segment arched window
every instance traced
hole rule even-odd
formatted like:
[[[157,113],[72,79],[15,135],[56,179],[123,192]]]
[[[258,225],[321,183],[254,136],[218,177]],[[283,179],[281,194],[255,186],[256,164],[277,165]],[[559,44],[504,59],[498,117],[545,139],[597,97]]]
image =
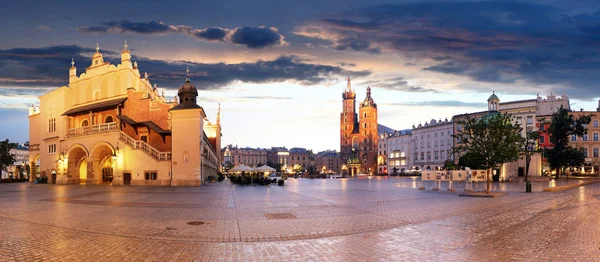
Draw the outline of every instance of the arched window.
[[[367,128],[367,123],[365,123],[367,122],[363,123],[363,127],[366,128]]]
[[[89,125],[87,118],[85,121],[84,119],[81,123],[81,127],[85,127]]]
[[[367,112],[363,113],[363,118],[367,118],[367,113],[365,113]]]
[[[112,123],[113,121],[113,117],[109,115],[109,116],[106,117],[105,122],[106,123]]]

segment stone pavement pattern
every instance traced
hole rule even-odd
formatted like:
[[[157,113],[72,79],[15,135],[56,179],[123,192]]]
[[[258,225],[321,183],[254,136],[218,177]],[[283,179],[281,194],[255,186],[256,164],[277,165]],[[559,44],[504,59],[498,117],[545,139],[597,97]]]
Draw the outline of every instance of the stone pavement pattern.
[[[315,180],[289,179],[285,187],[232,186],[228,181],[193,188],[83,186],[65,186],[22,184],[0,184],[0,261],[306,261],[505,261],[509,260],[566,261],[600,261],[600,183],[561,192],[530,194],[511,192],[509,196],[491,199],[457,197],[454,193],[415,190],[416,183],[408,178],[376,178],[370,179]],[[203,225],[187,225],[195,221]]]

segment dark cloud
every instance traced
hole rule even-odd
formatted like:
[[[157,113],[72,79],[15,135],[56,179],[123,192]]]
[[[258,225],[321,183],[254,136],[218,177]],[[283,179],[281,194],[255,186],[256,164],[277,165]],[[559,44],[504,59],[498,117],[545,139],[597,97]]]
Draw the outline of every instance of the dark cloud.
[[[365,81],[359,85],[366,85],[377,88],[383,88],[394,91],[413,92],[421,93],[425,92],[434,93],[438,93],[438,91],[434,89],[409,84],[403,77],[398,77],[394,78],[380,80]]]
[[[275,45],[279,45],[285,43],[284,39],[282,35],[278,33],[276,28],[268,28],[263,26],[257,27],[244,26],[234,29],[231,35],[231,41],[237,44],[244,45],[250,48],[262,48]]]
[[[350,36],[352,37],[347,37],[339,40],[336,42],[335,49],[340,50],[347,50],[349,49],[355,51],[362,51],[374,54],[378,54],[382,51],[378,48],[373,48],[371,47],[371,43],[367,40],[358,38],[357,36]]]
[[[133,22],[126,20],[122,20],[120,21],[113,21],[105,22],[100,26],[87,27],[87,26],[77,28],[76,30],[80,32],[89,33],[101,33],[116,32],[121,33],[132,32],[142,34],[149,34],[166,33],[172,31],[171,27],[159,21],[141,22]]]
[[[182,34],[199,40],[212,41],[229,42],[245,46],[249,48],[258,49],[272,46],[285,44],[284,36],[279,33],[277,28],[261,26],[256,27],[250,26],[246,26],[229,29],[215,27],[199,29],[184,25],[169,25],[157,20],[146,22],[132,22],[125,19],[120,21],[111,21],[102,23],[100,26],[86,26],[78,27],[76,31],[84,33],[133,33],[151,35]]]
[[[226,36],[228,32],[225,29],[221,28],[206,28],[208,29],[201,30],[195,33],[194,36],[205,39],[211,41],[223,41]]]
[[[23,87],[47,87],[49,86],[58,87],[65,84],[68,80],[68,69],[72,58],[77,62],[91,63],[91,56],[96,50],[93,48],[86,48],[74,45],[66,45],[37,48],[17,48],[0,50],[0,83],[2,86]],[[32,95],[45,93],[45,90],[35,89],[28,88],[29,91],[22,91]],[[102,52],[108,56],[113,56],[117,53],[106,50]]]
[[[192,81],[200,89],[216,89],[223,88],[236,81],[251,83],[269,83],[290,81],[304,85],[314,85],[334,80],[346,75],[347,71],[343,67],[315,64],[294,56],[282,56],[274,60],[261,61],[232,64],[220,63],[212,64],[183,61],[166,61],[134,56],[131,58],[138,63],[140,71],[149,73],[151,81],[163,88],[177,89],[184,81],[186,65],[190,68]],[[20,48],[0,50],[0,86],[5,87],[0,90],[0,95],[40,95],[53,88],[68,84],[68,72],[71,62],[70,58],[74,58],[80,74],[83,68],[88,66],[95,49],[73,46],[58,46],[38,48]],[[120,58],[113,52],[106,50],[101,50],[107,60],[114,64],[120,63]],[[350,71],[353,76],[365,76],[370,75],[370,71]]]
[[[363,52],[369,48],[378,48],[383,52],[399,52],[408,57],[417,57],[438,63],[424,70],[449,74],[467,76],[475,81],[497,83],[516,83],[520,81],[533,85],[547,85],[557,89],[568,89],[571,97],[583,99],[598,97],[595,87],[600,80],[600,58],[597,54],[597,48],[600,44],[600,10],[587,8],[584,12],[572,12],[563,5],[559,8],[551,5],[520,1],[468,1],[422,2],[389,4],[359,9],[330,17],[296,29],[296,34],[330,41],[336,49]]]
[[[356,65],[355,63],[339,62],[337,64],[342,67],[355,67]]]

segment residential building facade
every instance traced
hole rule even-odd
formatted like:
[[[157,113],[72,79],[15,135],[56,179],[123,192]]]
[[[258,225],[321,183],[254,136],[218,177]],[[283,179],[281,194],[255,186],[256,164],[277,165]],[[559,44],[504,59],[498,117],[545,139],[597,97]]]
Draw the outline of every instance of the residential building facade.
[[[320,152],[315,155],[315,166],[318,172],[327,173],[331,172],[339,174],[341,169],[340,162],[340,157],[339,153],[334,150],[329,150]]]
[[[224,151],[224,159],[228,159],[233,166],[237,166],[242,164],[247,166],[254,167],[267,164],[267,149],[255,148],[251,148],[247,147],[245,148],[241,148],[236,146],[228,145]]]
[[[453,136],[454,122],[447,119],[443,120],[439,119],[439,120],[432,119],[424,124],[420,124],[412,129],[413,145],[413,150],[412,152],[414,168],[416,170],[439,170],[444,168],[444,164],[446,160],[453,160],[452,150],[453,146]]]
[[[414,144],[412,133],[413,131],[409,129],[405,130],[399,130],[388,136],[385,140],[384,153],[387,158],[386,165],[380,168],[381,173],[390,175],[403,173],[412,170],[414,166],[413,156]]]

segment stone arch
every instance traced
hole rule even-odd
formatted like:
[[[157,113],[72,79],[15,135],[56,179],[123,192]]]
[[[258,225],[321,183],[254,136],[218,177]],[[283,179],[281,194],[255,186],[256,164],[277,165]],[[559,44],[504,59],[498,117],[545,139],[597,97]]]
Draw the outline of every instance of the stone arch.
[[[110,123],[114,122],[114,120],[112,116],[111,115],[107,115],[109,116],[106,116],[104,123]]]
[[[100,90],[97,89],[93,91],[92,100],[93,101],[100,99],[101,94]]]
[[[88,162],[88,181],[94,184],[111,183],[113,179],[114,167],[112,157],[116,154],[114,147],[109,143],[105,141],[100,141],[93,145],[90,151],[90,159]]]
[[[80,127],[84,127],[89,126],[89,122],[88,119],[83,119],[80,124]]]
[[[67,161],[67,165],[68,183],[75,184],[85,184],[87,180],[87,160],[89,156],[89,152],[86,147],[80,144],[72,144],[67,150],[67,155],[66,153]]]
[[[29,156],[29,164],[30,168],[29,181],[32,182],[40,176],[39,173],[40,155],[38,152],[37,154],[33,154]]]
[[[352,138],[352,148],[356,150],[359,150],[359,141],[358,136],[357,138],[356,136]]]

